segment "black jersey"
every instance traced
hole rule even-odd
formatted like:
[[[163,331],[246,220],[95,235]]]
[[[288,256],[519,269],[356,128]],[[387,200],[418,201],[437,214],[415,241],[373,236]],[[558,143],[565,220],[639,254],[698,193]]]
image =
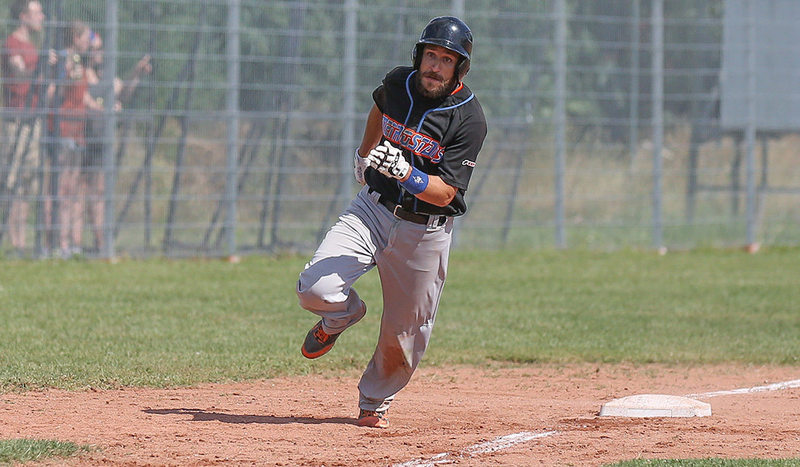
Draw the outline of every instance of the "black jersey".
[[[367,184],[382,195],[419,213],[454,216],[465,214],[467,208],[464,196],[487,131],[485,116],[477,99],[466,85],[461,84],[449,95],[439,99],[429,99],[418,93],[414,82],[416,71],[410,67],[397,67],[386,75],[382,83],[373,93],[375,104],[382,113],[382,142],[388,140],[396,147],[401,148],[404,156],[412,166],[430,175],[439,176],[447,184],[456,188],[457,192],[453,200],[448,206],[442,207],[423,202],[404,190],[396,179],[387,177],[369,167],[365,173]]]

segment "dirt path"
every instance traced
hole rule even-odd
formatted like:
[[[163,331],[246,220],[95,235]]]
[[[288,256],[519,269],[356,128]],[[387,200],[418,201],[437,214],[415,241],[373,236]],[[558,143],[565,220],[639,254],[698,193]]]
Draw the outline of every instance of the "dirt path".
[[[68,392],[55,390],[0,395],[0,438],[47,438],[97,446],[98,450],[67,462],[76,465],[318,465],[333,466],[452,463],[462,465],[593,465],[636,458],[765,458],[800,457],[800,388],[712,397],[704,400],[712,404],[712,416],[699,418],[622,418],[597,416],[602,404],[616,398],[643,393],[683,395],[758,386],[800,378],[799,368],[726,366],[692,368],[608,366],[531,366],[512,369],[422,368],[392,406],[390,429],[378,430],[353,426],[356,409],[358,375],[284,378],[247,383],[205,385],[197,388],[164,390],[144,389]]]

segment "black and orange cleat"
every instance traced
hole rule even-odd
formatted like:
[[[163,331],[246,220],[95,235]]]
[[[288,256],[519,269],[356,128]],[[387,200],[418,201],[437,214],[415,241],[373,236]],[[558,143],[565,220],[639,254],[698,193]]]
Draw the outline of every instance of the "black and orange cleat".
[[[309,359],[315,359],[325,354],[331,349],[339,335],[339,333],[335,334],[327,334],[322,327],[322,321],[320,321],[308,332],[301,350],[303,356]]]
[[[359,417],[355,423],[359,426],[375,428],[388,428],[389,424],[388,418],[386,416],[386,412],[379,412],[371,410],[360,409]]]

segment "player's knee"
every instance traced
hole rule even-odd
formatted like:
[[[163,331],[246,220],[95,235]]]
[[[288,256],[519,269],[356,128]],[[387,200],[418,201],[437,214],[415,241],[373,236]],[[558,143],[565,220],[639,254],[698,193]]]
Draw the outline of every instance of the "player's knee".
[[[300,306],[305,309],[310,310],[320,310],[325,309],[330,302],[325,298],[330,296],[330,293],[322,280],[310,282],[305,281],[302,275],[298,281],[296,290]]]
[[[302,277],[297,282],[296,292],[300,306],[306,309],[309,309],[309,305],[315,300],[311,293],[310,288],[304,287]]]

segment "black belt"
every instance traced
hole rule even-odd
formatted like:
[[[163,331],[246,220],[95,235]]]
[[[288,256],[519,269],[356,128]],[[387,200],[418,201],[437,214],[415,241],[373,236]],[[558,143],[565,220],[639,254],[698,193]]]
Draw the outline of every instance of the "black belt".
[[[442,225],[447,221],[447,216],[441,215],[431,215],[412,212],[405,209],[399,204],[392,201],[381,195],[378,201],[398,218],[421,225],[430,225],[433,227],[437,227]]]

